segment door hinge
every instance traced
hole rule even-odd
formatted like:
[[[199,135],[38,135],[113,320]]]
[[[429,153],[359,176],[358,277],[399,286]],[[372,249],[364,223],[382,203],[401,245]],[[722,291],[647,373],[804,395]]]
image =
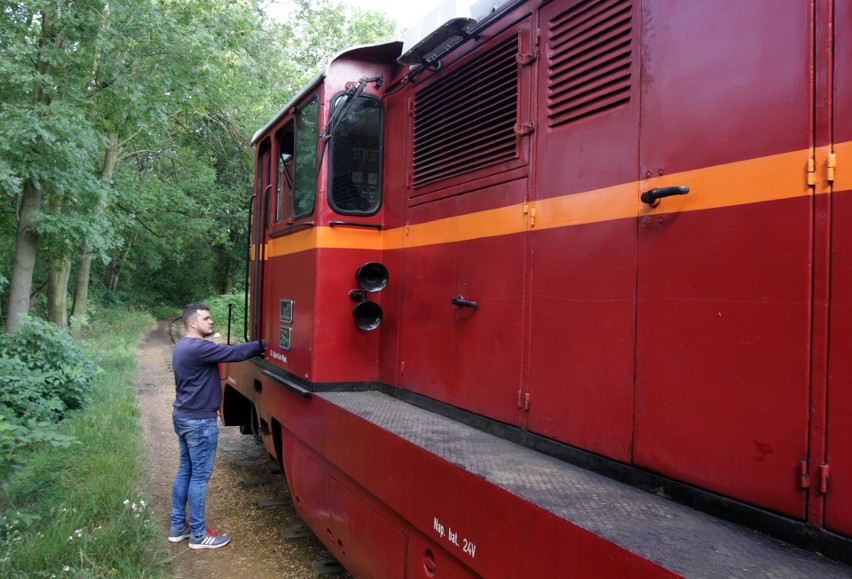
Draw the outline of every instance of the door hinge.
[[[524,215],[529,215],[529,220],[530,228],[534,228],[535,224],[536,212],[536,207],[525,200],[522,206],[522,210]]]
[[[518,409],[529,412],[530,402],[530,392],[523,392],[523,390],[519,390],[518,393],[517,405]]]
[[[807,460],[802,460],[800,463],[800,486],[802,489],[806,489],[810,487],[810,478],[808,470],[808,464]]]
[[[829,465],[826,463],[824,463],[819,466],[820,489],[820,493],[826,495],[828,490],[829,474]]]
[[[519,123],[514,125],[514,132],[519,135],[529,135],[535,131],[535,123],[531,121],[527,123]]]
[[[807,186],[815,186],[816,182],[816,163],[814,158],[809,158],[807,161],[806,178],[806,182]]]
[[[520,53],[516,54],[516,60],[520,65],[525,66],[530,64],[536,61],[537,57],[536,51],[534,48],[531,52],[527,53]]]
[[[829,183],[833,183],[835,180],[835,171],[837,159],[836,158],[836,153],[830,153],[827,155],[826,174],[826,179]]]

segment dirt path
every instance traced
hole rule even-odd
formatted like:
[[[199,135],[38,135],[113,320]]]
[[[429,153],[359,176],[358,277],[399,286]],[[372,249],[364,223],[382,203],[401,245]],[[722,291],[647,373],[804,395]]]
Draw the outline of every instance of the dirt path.
[[[228,546],[217,550],[189,550],[185,541],[171,547],[176,561],[177,577],[189,579],[202,578],[313,578],[321,575],[338,578],[348,577],[328,552],[303,524],[294,511],[284,479],[259,443],[250,436],[240,434],[238,428],[220,426],[219,448],[207,498],[207,523],[219,532],[229,534],[232,539]],[[143,340],[137,352],[138,371],[136,382],[140,400],[144,436],[148,450],[147,460],[152,507],[162,521],[163,541],[167,535],[171,488],[178,464],[178,447],[171,423],[171,409],[174,396],[174,386],[171,364],[172,343],[168,331],[168,322],[158,322]]]

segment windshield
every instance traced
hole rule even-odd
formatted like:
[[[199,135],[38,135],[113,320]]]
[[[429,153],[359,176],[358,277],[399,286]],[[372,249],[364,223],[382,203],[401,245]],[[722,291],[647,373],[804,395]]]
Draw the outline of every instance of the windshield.
[[[341,118],[335,121],[331,143],[329,201],[332,208],[337,212],[343,214],[373,214],[379,209],[381,201],[383,132],[383,105],[379,100],[371,96],[362,94],[354,97],[343,95],[335,101],[335,108],[344,107]]]

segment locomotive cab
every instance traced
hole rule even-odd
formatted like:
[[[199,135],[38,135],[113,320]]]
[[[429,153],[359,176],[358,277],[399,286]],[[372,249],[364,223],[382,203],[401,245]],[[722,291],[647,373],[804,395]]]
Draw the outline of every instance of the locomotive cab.
[[[263,337],[269,340],[265,371],[288,384],[376,381],[379,333],[383,314],[380,295],[390,276],[382,262],[381,234],[385,219],[382,208],[384,127],[383,82],[392,74],[399,43],[350,50],[332,60],[324,72],[285,107],[273,121],[255,136],[258,172],[256,176],[252,266],[251,340]],[[359,272],[368,270],[373,277],[383,267],[385,282],[381,287],[362,287]],[[351,249],[366,242],[373,247]]]

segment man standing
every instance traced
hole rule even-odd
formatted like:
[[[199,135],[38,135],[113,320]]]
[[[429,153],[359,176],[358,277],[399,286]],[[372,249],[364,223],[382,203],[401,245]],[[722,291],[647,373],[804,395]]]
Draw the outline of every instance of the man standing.
[[[231,540],[228,535],[220,535],[206,526],[205,513],[207,487],[212,471],[218,440],[217,414],[222,401],[222,392],[218,368],[219,362],[238,362],[262,354],[265,348],[265,340],[233,346],[214,343],[205,339],[213,334],[213,323],[208,307],[202,303],[191,303],[183,309],[183,321],[186,329],[185,336],[177,342],[173,352],[173,368],[176,386],[176,396],[173,413],[174,428],[179,440],[180,454],[180,466],[173,485],[169,541],[176,543],[188,537],[191,549],[213,549],[225,546]],[[186,510],[188,503],[189,519],[187,523]]]

